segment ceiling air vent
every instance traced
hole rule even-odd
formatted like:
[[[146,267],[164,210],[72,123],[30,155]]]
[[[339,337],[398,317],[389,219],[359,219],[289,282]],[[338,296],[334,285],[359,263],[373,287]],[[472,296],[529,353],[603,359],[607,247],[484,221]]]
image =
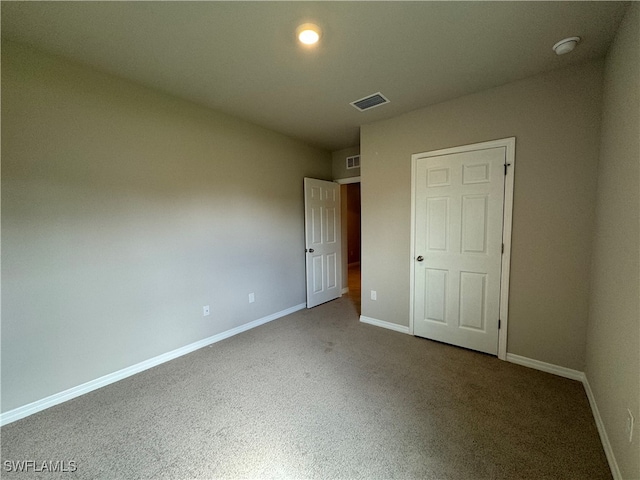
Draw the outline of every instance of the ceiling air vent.
[[[390,102],[384,95],[379,92],[376,93],[368,96],[358,100],[350,103],[353,106],[360,111],[364,111]]]
[[[360,155],[354,155],[356,156],[351,156],[346,158],[346,168],[348,169],[352,169],[359,168],[360,166]]]

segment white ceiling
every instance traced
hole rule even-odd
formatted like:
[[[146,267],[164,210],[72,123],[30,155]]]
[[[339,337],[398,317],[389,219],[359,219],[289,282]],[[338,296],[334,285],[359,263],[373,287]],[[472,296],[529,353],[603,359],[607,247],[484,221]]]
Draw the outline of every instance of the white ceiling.
[[[2,2],[2,36],[63,55],[100,69],[247,120],[331,151],[359,144],[359,125],[398,115],[428,105],[604,55],[624,13],[626,2],[318,2]],[[324,31],[319,47],[305,50],[294,40],[295,27],[304,22],[316,22]],[[361,113],[348,103],[380,90],[392,103]],[[559,58],[550,48],[557,40],[576,35],[584,39],[573,53]]]

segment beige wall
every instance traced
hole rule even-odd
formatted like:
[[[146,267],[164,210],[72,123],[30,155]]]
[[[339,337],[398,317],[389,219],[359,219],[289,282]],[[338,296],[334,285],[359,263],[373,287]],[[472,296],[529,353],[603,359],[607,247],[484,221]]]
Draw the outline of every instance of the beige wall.
[[[90,69],[2,41],[2,410],[7,411],[226,330],[305,302],[303,211],[303,176],[331,179],[331,153],[314,149],[284,136]],[[211,316],[202,317],[202,305],[211,305]],[[248,293],[255,292],[256,303],[248,304]]]
[[[360,174],[360,168],[350,169],[346,169],[346,158],[352,156],[360,154],[360,146],[355,146],[349,148],[332,152],[332,174],[334,180],[359,176]]]
[[[516,156],[514,214],[512,243],[510,309],[507,352],[582,371],[584,367],[592,228],[593,228],[601,98],[602,62],[596,62],[558,70],[412,112],[402,116],[361,127],[362,232],[362,315],[405,326],[409,326],[411,168],[411,154],[512,136],[516,137]],[[370,300],[369,291],[377,290],[377,301]]]
[[[640,4],[633,3],[624,20],[606,59],[605,70],[602,135],[598,176],[597,205],[592,267],[591,298],[586,360],[586,375],[592,390],[623,479],[640,479],[640,228],[640,32]],[[624,427],[628,408],[635,417],[634,441],[630,444]]]

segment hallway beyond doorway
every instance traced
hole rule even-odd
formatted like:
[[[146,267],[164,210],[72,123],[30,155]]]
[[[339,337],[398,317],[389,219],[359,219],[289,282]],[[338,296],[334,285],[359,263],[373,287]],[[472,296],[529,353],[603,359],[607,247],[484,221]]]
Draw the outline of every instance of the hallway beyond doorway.
[[[361,314],[361,273],[360,264],[358,261],[357,263],[349,264],[348,267],[348,296],[355,306],[358,314]]]

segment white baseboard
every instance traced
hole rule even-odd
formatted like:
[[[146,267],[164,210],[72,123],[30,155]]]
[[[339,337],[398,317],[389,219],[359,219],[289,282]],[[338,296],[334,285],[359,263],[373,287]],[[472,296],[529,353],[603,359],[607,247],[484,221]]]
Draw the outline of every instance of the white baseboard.
[[[563,377],[583,382],[585,377],[583,372],[536,360],[509,353],[507,353],[506,358],[507,361],[513,363],[531,368],[553,374]]]
[[[146,370],[194,351],[295,312],[306,308],[307,304],[303,303],[239,326],[131,366],[23,406],[0,414],[0,427],[79,396]],[[506,361],[582,382],[587,395],[601,440],[614,480],[623,480],[620,471],[588,380],[583,372],[525,357],[507,352]],[[408,327],[360,315],[360,321],[365,323],[403,333],[409,334]]]
[[[603,422],[598,409],[595,398],[585,373],[571,369],[513,354],[507,353],[506,360],[510,362],[567,378],[580,381],[583,385],[591,408],[604,451],[614,480],[623,480]]]
[[[595,398],[587,378],[586,375],[583,380],[583,384],[590,404],[597,428],[610,468],[614,480],[623,480],[621,473],[614,455],[612,447],[610,442],[601,416],[598,409]]]
[[[388,329],[396,331],[402,333],[409,334],[409,327],[400,325],[393,323],[376,319],[369,317],[361,315],[360,318],[360,322],[361,322]]]
[[[193,343],[106,375],[28,404],[0,414],[0,427],[79,396],[146,370],[153,367],[225,339],[295,312],[306,308],[306,303],[300,304],[253,321]]]
[[[349,292],[349,288],[348,287],[344,287],[341,292],[343,295],[348,293]]]

